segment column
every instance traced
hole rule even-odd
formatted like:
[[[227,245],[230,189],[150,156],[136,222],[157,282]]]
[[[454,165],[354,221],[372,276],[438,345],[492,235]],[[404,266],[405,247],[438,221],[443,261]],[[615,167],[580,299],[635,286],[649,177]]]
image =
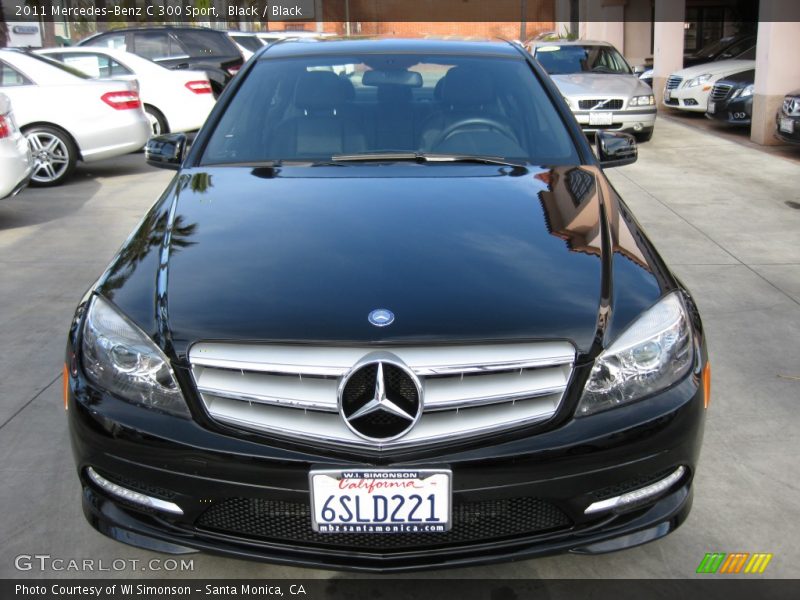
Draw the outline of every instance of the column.
[[[661,108],[664,86],[670,74],[683,68],[684,38],[685,3],[681,0],[655,0],[654,46],[653,57],[654,61],[653,88],[657,104]]]

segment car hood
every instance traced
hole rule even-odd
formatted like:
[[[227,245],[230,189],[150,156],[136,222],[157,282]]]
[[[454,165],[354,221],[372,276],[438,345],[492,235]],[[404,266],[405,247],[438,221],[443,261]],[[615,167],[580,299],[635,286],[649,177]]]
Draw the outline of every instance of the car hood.
[[[755,60],[722,60],[698,65],[687,68],[675,72],[671,75],[682,77],[684,80],[708,73],[717,78],[744,71],[755,68]]]
[[[586,73],[574,73],[576,74],[553,75],[552,78],[563,95],[568,96],[595,95],[613,95],[625,97],[640,95],[650,95],[652,91],[650,87],[633,75]]]
[[[100,282],[99,290],[153,337],[183,357],[189,345],[200,340],[228,340],[381,343],[565,339],[588,351],[608,319],[610,305],[615,304],[618,330],[658,298],[662,291],[652,268],[655,257],[617,201],[600,171],[592,167],[548,169],[456,165],[442,166],[407,164],[335,167],[250,168],[243,166],[184,170],[122,250]],[[611,211],[611,236],[626,243],[609,242],[619,259],[603,253],[605,231],[600,208],[604,201]],[[396,320],[390,327],[378,328],[368,323],[368,314],[379,307],[393,311]],[[609,297],[611,270],[619,284]]]

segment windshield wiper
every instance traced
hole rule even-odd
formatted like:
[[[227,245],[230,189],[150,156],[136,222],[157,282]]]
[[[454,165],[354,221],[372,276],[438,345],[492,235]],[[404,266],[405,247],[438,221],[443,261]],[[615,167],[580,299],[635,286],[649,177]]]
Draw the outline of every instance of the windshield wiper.
[[[507,159],[502,157],[493,156],[425,153],[416,152],[379,152],[375,153],[345,154],[331,156],[331,161],[336,162],[387,162],[408,161],[420,163],[448,162],[490,164],[515,167],[525,167],[527,163]]]

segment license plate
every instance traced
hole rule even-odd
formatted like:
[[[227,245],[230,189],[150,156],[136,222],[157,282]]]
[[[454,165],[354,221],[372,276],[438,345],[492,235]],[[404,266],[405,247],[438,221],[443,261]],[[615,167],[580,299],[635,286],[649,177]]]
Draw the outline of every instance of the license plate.
[[[709,100],[707,111],[708,113],[713,114],[715,113],[715,103],[710,101]]]
[[[667,101],[671,100],[672,96],[671,94],[671,90],[667,89],[665,89],[664,96],[664,100]]]
[[[781,118],[779,127],[782,132],[789,133],[794,133],[794,120],[787,118]]]
[[[414,469],[338,470],[314,470],[310,472],[312,523],[313,530],[322,533],[363,533],[376,534],[399,533],[443,533],[451,528],[451,472],[446,470]]]
[[[589,112],[589,125],[611,125],[613,121],[613,112]]]

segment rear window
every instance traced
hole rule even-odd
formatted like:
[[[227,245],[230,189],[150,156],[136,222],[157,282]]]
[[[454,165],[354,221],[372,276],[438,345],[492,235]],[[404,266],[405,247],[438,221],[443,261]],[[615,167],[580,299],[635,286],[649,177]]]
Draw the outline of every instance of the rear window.
[[[535,51],[535,57],[549,74],[568,74],[589,72],[596,73],[627,74],[631,73],[630,67],[621,55],[613,47],[594,45],[547,45],[537,47]]]
[[[191,56],[223,56],[238,55],[239,53],[232,41],[224,33],[209,31],[195,31],[184,30],[176,32],[176,36]]]
[[[539,164],[573,164],[579,161],[568,131],[540,82],[524,60],[512,58],[401,54],[370,54],[366,55],[261,59],[247,76],[212,133],[202,158],[202,164],[247,163],[273,161],[325,161],[338,154],[389,152],[413,152],[501,157]]]
[[[256,36],[240,35],[234,35],[236,36],[231,36],[233,40],[244,48],[252,52],[258,51],[263,45]]]

